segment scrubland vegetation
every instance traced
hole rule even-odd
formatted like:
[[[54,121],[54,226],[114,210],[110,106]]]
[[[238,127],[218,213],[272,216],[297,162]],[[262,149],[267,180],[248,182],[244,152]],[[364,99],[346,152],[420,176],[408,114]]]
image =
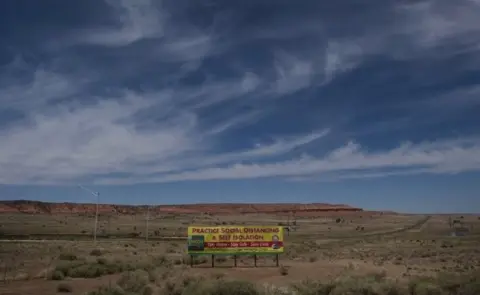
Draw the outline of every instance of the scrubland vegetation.
[[[215,268],[211,268],[210,256],[195,256],[193,269],[186,252],[184,228],[190,224],[264,224],[275,225],[286,222],[285,217],[267,215],[245,216],[180,215],[156,216],[151,219],[149,240],[120,238],[115,236],[100,238],[96,243],[86,238],[72,238],[71,233],[88,229],[92,220],[74,216],[60,216],[52,220],[42,216],[20,215],[10,216],[0,215],[3,233],[30,234],[35,218],[47,226],[37,223],[38,233],[55,233],[55,240],[1,241],[0,246],[0,294],[48,294],[147,295],[176,295],[250,295],[296,294],[303,295],[407,294],[412,295],[443,294],[480,295],[480,221],[478,216],[452,216],[374,215],[362,214],[300,218],[296,220],[297,228],[285,236],[286,252],[280,256],[280,267],[275,267],[274,256],[259,256],[255,268],[251,256],[238,256],[236,269],[230,256],[215,256]],[[131,230],[141,237],[145,227],[142,217],[109,217],[111,232],[127,233]],[[469,228],[467,235],[456,237],[451,234],[457,224],[454,220],[461,220],[462,226]],[[163,240],[159,237],[174,237],[180,240]]]

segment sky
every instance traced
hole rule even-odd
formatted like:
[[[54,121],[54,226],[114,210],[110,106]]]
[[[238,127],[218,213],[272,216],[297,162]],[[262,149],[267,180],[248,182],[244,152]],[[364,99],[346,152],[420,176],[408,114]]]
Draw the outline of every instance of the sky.
[[[404,212],[480,212],[480,0],[399,1],[387,0],[360,1],[216,0],[92,0],[74,1],[52,0],[0,0],[0,200],[21,199],[61,202],[92,202],[95,198],[77,184],[99,192],[102,203],[151,204],[229,202],[301,202],[340,203],[375,210],[392,210]]]

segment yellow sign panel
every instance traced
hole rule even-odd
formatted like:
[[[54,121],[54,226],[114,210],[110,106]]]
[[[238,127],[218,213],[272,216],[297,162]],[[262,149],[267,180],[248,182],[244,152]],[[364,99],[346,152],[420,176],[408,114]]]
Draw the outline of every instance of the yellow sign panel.
[[[188,229],[188,254],[276,254],[284,252],[283,227],[279,226],[224,226],[214,227],[190,226]]]

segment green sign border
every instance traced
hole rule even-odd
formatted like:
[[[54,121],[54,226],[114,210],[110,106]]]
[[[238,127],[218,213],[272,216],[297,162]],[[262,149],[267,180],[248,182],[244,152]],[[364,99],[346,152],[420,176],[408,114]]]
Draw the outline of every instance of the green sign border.
[[[189,252],[188,255],[198,256],[205,255],[209,255],[222,256],[220,255],[226,256],[237,255],[235,256],[252,255],[272,256],[283,254],[284,252],[236,252],[227,252],[229,253],[221,252],[201,252],[203,253],[195,252]]]

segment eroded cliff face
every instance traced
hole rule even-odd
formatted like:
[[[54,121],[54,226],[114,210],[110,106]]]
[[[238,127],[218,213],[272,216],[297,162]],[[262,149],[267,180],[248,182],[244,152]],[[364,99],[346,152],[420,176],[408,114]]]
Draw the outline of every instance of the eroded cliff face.
[[[284,213],[295,212],[296,214],[322,212],[355,212],[364,211],[360,208],[356,208],[345,205],[336,205],[320,203],[306,204],[226,204],[197,204],[175,205],[168,205],[150,206],[150,212],[167,213],[176,213],[180,214],[195,213],[228,214],[257,213]],[[0,201],[0,213],[16,213],[39,214],[70,214],[74,213],[83,214],[95,213],[95,204],[59,203],[50,203],[34,201],[17,200],[19,201]],[[99,204],[99,213],[132,214],[140,214],[145,212],[147,207],[143,206],[117,205],[111,204]]]

